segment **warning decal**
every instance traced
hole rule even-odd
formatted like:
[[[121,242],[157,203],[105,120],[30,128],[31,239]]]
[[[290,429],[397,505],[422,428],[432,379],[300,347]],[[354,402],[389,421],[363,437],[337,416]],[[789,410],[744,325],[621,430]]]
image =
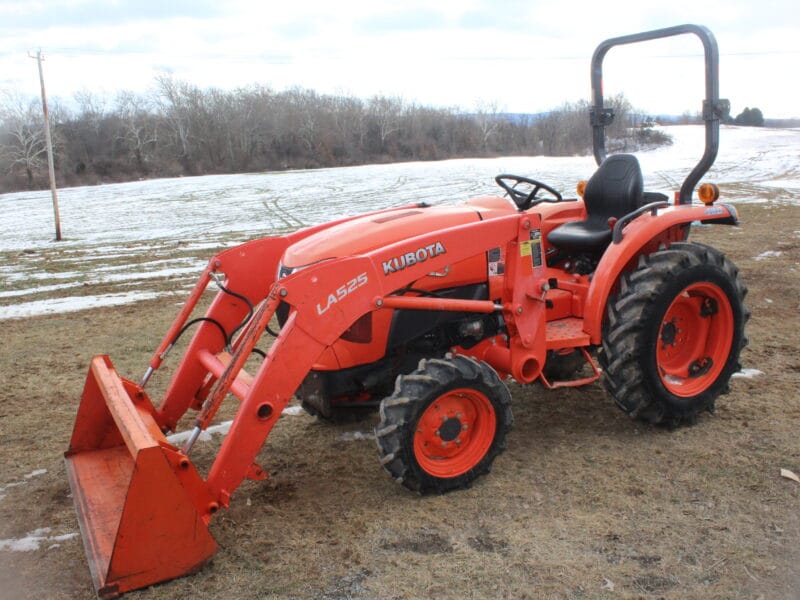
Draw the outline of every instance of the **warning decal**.
[[[541,267],[543,263],[542,258],[541,235],[541,229],[535,229],[530,231],[531,242],[527,242],[529,249],[528,253],[531,257],[533,267]]]

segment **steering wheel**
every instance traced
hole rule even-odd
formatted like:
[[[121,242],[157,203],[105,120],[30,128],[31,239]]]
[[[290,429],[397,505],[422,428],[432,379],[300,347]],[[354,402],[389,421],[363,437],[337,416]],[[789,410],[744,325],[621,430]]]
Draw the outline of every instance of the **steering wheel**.
[[[517,207],[520,211],[524,211],[541,202],[561,202],[563,199],[560,193],[549,185],[533,179],[521,176],[508,174],[502,174],[495,177],[496,183],[506,191]],[[534,187],[529,193],[515,188],[521,183],[525,183]],[[540,190],[545,190],[551,197],[539,198],[537,196]],[[509,183],[513,181],[513,185]]]

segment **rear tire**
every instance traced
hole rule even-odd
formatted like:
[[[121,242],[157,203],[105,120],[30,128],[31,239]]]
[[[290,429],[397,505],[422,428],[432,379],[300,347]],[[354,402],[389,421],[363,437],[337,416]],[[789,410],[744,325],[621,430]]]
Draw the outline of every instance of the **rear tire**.
[[[434,492],[441,493],[469,486],[479,476],[490,471],[493,460],[506,448],[506,437],[513,423],[508,390],[495,371],[485,363],[459,355],[448,359],[429,359],[420,361],[418,369],[411,374],[398,376],[394,393],[382,401],[380,410],[381,420],[375,431],[381,463],[394,479],[409,489],[422,494]]]
[[[738,268],[719,251],[706,245],[694,243],[676,243],[666,249],[641,257],[637,268],[622,277],[619,293],[608,301],[607,320],[600,359],[606,388],[620,407],[632,417],[648,422],[676,425],[682,422],[693,422],[703,410],[713,411],[717,397],[727,390],[731,375],[740,369],[739,356],[747,341],[743,328],[750,315],[743,303],[747,290],[738,277]]]

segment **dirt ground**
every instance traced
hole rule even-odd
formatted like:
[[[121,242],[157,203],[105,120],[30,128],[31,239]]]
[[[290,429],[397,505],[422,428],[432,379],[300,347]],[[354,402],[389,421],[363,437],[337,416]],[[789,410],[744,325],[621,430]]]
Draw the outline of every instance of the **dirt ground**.
[[[739,265],[748,288],[750,346],[742,353],[744,367],[764,372],[753,377],[733,379],[731,392],[719,400],[716,414],[702,416],[696,425],[671,431],[635,423],[615,407],[597,383],[582,389],[546,392],[538,386],[511,385],[515,423],[506,452],[496,461],[494,471],[467,490],[436,497],[418,497],[393,482],[379,466],[373,440],[356,434],[372,432],[373,418],[340,426],[324,424],[307,415],[285,416],[275,428],[259,458],[272,474],[269,482],[245,482],[210,528],[221,549],[199,573],[128,595],[135,599],[304,598],[319,600],[440,598],[699,598],[800,599],[800,484],[780,476],[781,467],[800,473],[800,206],[741,205],[742,227],[696,227],[692,239],[719,246]],[[120,373],[138,379],[177,307],[175,298],[53,316],[3,321],[0,361],[0,598],[92,598],[94,594],[80,536],[72,502],[62,462],[91,354],[110,353]],[[214,442],[199,444],[196,462],[207,465],[213,456]],[[16,551],[13,539],[39,536],[38,549]],[[151,390],[154,396],[167,379],[159,375]]]

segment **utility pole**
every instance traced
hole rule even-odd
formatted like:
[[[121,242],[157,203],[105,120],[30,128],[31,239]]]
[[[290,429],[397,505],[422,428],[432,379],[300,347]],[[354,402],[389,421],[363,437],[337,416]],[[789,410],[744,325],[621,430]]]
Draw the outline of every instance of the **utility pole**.
[[[44,129],[48,161],[49,176],[55,219],[55,227],[56,241],[62,241],[61,230],[61,226],[55,177],[54,170],[54,162],[49,120],[49,115],[46,98],[45,88],[42,65],[43,58],[41,49],[39,49],[35,57],[29,54],[30,58],[37,58],[41,90],[42,103],[44,120]]]

